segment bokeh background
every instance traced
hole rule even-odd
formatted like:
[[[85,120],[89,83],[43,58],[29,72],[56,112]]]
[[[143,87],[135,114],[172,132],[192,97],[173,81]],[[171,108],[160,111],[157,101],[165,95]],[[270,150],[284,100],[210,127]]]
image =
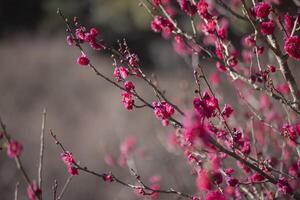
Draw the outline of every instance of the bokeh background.
[[[29,0],[25,1],[13,0],[0,0],[0,114],[7,126],[9,133],[23,144],[24,148],[22,159],[29,174],[33,179],[37,179],[39,152],[39,138],[41,130],[42,114],[43,108],[47,109],[45,164],[44,176],[44,199],[52,199],[52,188],[54,180],[58,180],[59,192],[68,177],[67,170],[60,158],[60,151],[49,134],[50,127],[65,145],[81,163],[96,171],[103,172],[111,171],[128,182],[134,182],[134,178],[130,175],[128,167],[110,167],[105,164],[104,159],[105,155],[111,154],[116,161],[120,151],[120,143],[129,135],[134,136],[137,141],[136,150],[131,159],[136,169],[146,183],[152,175],[160,175],[162,179],[161,184],[163,188],[171,187],[189,193],[195,192],[194,183],[194,177],[180,152],[170,150],[165,144],[168,134],[175,130],[168,128],[162,128],[160,122],[156,120],[152,112],[146,108],[130,112],[126,111],[122,105],[120,91],[98,77],[88,69],[79,67],[76,63],[76,59],[79,54],[77,49],[68,47],[65,41],[65,27],[62,21],[56,14],[56,9],[60,7],[67,16],[78,16],[81,22],[89,27],[96,26],[108,43],[115,44],[116,40],[126,38],[132,51],[137,52],[141,60],[143,67],[147,74],[157,73],[160,86],[168,91],[166,95],[185,108],[189,108],[186,103],[193,97],[193,84],[192,71],[188,59],[182,58],[173,52],[171,42],[163,39],[157,34],[151,32],[149,26],[150,17],[144,9],[138,6],[138,0],[88,0],[84,1],[74,0]],[[89,175],[80,172],[80,176],[74,178],[65,194],[65,199],[125,199],[138,199],[132,191],[116,184],[110,184]],[[20,199],[26,199],[25,184],[13,161],[8,159],[5,151],[0,151],[0,200],[13,199],[15,184],[20,181]],[[90,57],[99,69],[110,76],[114,70],[108,54],[90,52]],[[238,46],[242,33],[249,28],[234,22],[229,34]],[[137,82],[138,88],[149,101],[154,100],[152,91],[141,82]],[[283,10],[296,10],[293,1],[284,1]],[[205,66],[208,71],[213,67],[213,63],[206,62]],[[225,85],[219,89],[227,90],[230,95],[229,89]],[[167,195],[160,199],[171,199]]]

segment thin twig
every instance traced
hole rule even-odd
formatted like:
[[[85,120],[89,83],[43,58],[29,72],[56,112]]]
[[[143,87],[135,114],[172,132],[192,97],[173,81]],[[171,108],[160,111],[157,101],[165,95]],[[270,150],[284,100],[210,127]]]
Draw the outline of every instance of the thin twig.
[[[14,192],[15,196],[14,194],[14,200],[18,200],[18,194],[19,186],[19,182],[17,182],[15,188],[15,194]]]
[[[26,171],[21,160],[19,155],[17,155],[14,159],[18,169],[21,173],[22,174],[24,179],[28,185],[28,186],[32,187],[31,186],[32,181],[30,180],[29,176]],[[0,124],[3,134],[4,137],[7,143],[10,143],[11,141],[11,139],[6,129],[6,125],[4,123],[1,118],[1,115],[0,118]],[[36,197],[40,200],[40,196],[38,196]]]
[[[53,190],[53,200],[57,200],[57,197],[56,199],[57,195],[57,191],[58,185],[57,180],[54,180],[54,184],[52,188]]]
[[[57,199],[57,200],[61,200],[67,189],[70,184],[71,181],[73,177],[72,175],[70,176],[69,176],[64,185]]]
[[[45,131],[46,117],[46,108],[44,108],[42,116],[42,124],[41,128],[40,145],[39,163],[38,174],[38,186],[42,191],[42,182],[43,168],[44,152],[44,135]],[[42,196],[41,194],[41,198],[42,200]]]
[[[225,3],[221,0],[217,0],[218,4],[230,13],[235,17],[238,19],[240,19],[246,21],[247,19],[247,18],[239,14],[232,9]]]
[[[146,185],[140,181],[138,182],[143,184],[140,185],[142,186],[128,183],[125,182],[121,180],[111,173],[108,174],[112,176],[112,181],[116,182],[129,188],[134,189],[141,189],[146,190],[144,194],[145,195],[151,195],[154,193],[174,194],[181,196],[179,197],[184,197],[189,199],[193,199],[193,196],[191,195],[180,192],[173,189],[172,188],[168,190],[159,190],[153,189],[149,186]],[[87,173],[98,177],[103,179],[104,178],[108,175],[105,173],[99,174],[101,173],[96,172],[91,170],[86,167],[82,167],[79,163],[75,162],[74,164],[77,169],[83,171]],[[60,147],[63,152],[66,152],[66,150],[63,145],[58,139],[56,135],[51,131],[50,132],[51,135],[55,141],[56,144]],[[59,200],[60,200],[60,198],[56,199]]]

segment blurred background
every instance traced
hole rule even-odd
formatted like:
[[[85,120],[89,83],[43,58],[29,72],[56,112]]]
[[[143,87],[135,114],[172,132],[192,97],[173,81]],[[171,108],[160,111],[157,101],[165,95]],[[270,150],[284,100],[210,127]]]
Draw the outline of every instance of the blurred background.
[[[120,150],[120,143],[128,136],[133,136],[137,141],[136,149],[131,159],[136,169],[146,183],[152,175],[160,175],[162,189],[171,187],[189,193],[195,192],[194,179],[189,168],[184,159],[175,149],[170,154],[170,148],[165,145],[168,135],[174,131],[172,128],[162,128],[161,124],[147,108],[139,109],[132,112],[126,111],[121,102],[120,91],[96,76],[88,69],[79,67],[76,63],[76,59],[79,54],[77,49],[68,47],[65,40],[65,25],[55,12],[58,7],[69,17],[78,16],[81,22],[88,27],[97,27],[107,42],[114,45],[116,40],[126,38],[132,51],[138,53],[144,70],[149,74],[156,73],[160,86],[168,91],[167,95],[177,103],[183,105],[193,97],[193,89],[192,72],[187,60],[180,57],[172,50],[172,42],[162,39],[160,35],[150,31],[150,16],[143,8],[139,7],[137,0],[88,0],[84,1],[74,0],[28,0],[24,1],[14,0],[0,0],[0,114],[7,126],[9,133],[23,144],[24,148],[22,159],[29,174],[33,179],[37,179],[39,152],[39,139],[41,128],[43,108],[47,109],[45,164],[44,177],[44,199],[52,199],[52,188],[54,180],[58,180],[59,192],[68,177],[67,170],[60,158],[60,150],[55,144],[49,134],[50,127],[56,133],[67,149],[73,152],[76,160],[94,170],[101,172],[111,171],[126,181],[133,183],[134,179],[130,174],[127,166],[123,167],[118,166],[110,167],[105,163],[104,158],[109,153],[117,163]],[[80,172],[80,176],[74,177],[65,195],[65,199],[139,199],[132,191],[116,184],[110,184],[91,176]],[[13,161],[8,159],[5,151],[0,151],[0,200],[13,199],[15,184],[20,181],[20,199],[26,199],[25,184]],[[113,71],[112,62],[108,55],[90,52],[92,60],[101,71],[110,76]],[[241,36],[241,32],[248,28],[237,23],[233,23],[229,33],[238,46]],[[138,88],[149,101],[155,100],[153,95],[144,83],[137,82]],[[295,10],[294,1],[284,1],[283,10]],[[214,63],[204,63],[207,70],[213,69]],[[167,195],[160,199],[171,199]],[[188,105],[183,108],[188,109]]]

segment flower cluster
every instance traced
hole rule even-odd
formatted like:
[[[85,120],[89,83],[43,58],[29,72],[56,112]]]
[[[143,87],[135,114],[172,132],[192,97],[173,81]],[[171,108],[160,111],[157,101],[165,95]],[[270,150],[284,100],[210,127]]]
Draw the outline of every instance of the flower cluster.
[[[85,42],[89,44],[91,48],[97,51],[103,50],[104,47],[102,43],[97,41],[98,31],[96,28],[91,28],[90,31],[87,31],[85,27],[81,26],[80,27],[76,29],[76,33],[75,34],[78,41],[78,42],[83,43]]]
[[[200,113],[200,115],[205,117],[208,118],[214,117],[216,115],[216,111],[219,107],[218,99],[211,96],[208,92],[204,92],[202,99],[201,99],[197,97],[194,98],[193,103],[195,110]]]
[[[169,125],[169,122],[170,116],[171,118],[174,113],[174,109],[171,105],[164,101],[156,102],[156,101],[152,103],[152,105],[154,108],[154,113],[157,119],[161,120],[164,127]]]
[[[67,36],[67,43],[70,47],[71,46],[75,43],[75,44],[88,43],[93,50],[99,51],[103,50],[105,47],[103,41],[98,41],[97,38],[98,34],[99,34],[97,29],[95,28],[91,28],[88,32],[85,27],[81,26],[80,26],[76,29],[75,34],[76,35],[71,34]],[[89,58],[82,52],[82,53],[77,59],[77,63],[82,66],[87,66],[90,62]],[[76,24],[79,22],[75,23]],[[70,29],[69,32],[71,31]]]
[[[67,167],[69,173],[74,176],[78,175],[78,170],[76,166],[75,167],[76,162],[73,157],[73,155],[69,152],[67,151],[61,154],[61,158]]]
[[[159,32],[157,33],[163,32],[163,36],[164,34],[167,38],[168,37],[174,29],[174,25],[166,18],[161,16],[156,16],[151,23],[151,27],[154,32]]]
[[[282,127],[282,135],[283,135],[293,141],[297,141],[296,140],[300,134],[300,124],[292,125],[288,124],[284,124]]]

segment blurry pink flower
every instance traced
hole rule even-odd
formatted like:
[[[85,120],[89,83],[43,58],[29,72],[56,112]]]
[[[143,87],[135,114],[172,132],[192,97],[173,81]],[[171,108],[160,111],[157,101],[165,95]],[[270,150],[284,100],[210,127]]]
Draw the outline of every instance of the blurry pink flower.
[[[9,144],[8,142],[7,150],[7,154],[10,158],[14,158],[21,155],[23,148],[23,147],[18,141],[12,140],[11,140]]]
[[[210,75],[210,77],[209,78],[211,83],[213,83],[211,84],[216,86],[219,85],[220,81],[220,75],[218,71],[214,72]]]
[[[159,197],[159,193],[158,192],[154,192],[150,195],[150,199],[153,200],[157,200]],[[160,185],[156,184],[154,184],[149,187],[153,190],[160,190],[161,189]]]
[[[152,0],[152,3],[156,6],[162,5],[160,4],[162,3],[161,0]]]
[[[129,136],[125,138],[122,142],[120,146],[120,150],[121,154],[128,156],[129,153],[134,149],[136,145],[136,141],[134,137],[133,136]]]
[[[35,181],[32,184],[27,187],[27,195],[30,200],[38,200],[40,195],[41,195],[41,191],[42,192],[40,188],[38,186]]]
[[[247,35],[247,36],[243,38],[242,42],[244,46],[249,47],[254,47],[256,44],[256,42],[253,35]]]
[[[219,191],[215,191],[211,192],[208,192],[207,195],[206,195],[204,200],[226,200],[225,196]]]
[[[153,183],[157,183],[161,181],[161,177],[158,175],[154,175],[150,177],[150,182]]]
[[[114,166],[115,164],[115,162],[113,158],[110,154],[106,154],[104,158],[105,163],[110,166]]]
[[[289,94],[290,92],[290,91],[289,87],[287,83],[281,83],[283,84],[278,84],[276,87],[277,90],[281,93],[285,95]]]
[[[206,190],[211,190],[212,188],[212,182],[206,170],[204,169],[202,169],[199,173],[197,178],[196,180],[196,184],[197,186],[199,191]]]
[[[73,38],[69,35],[67,37],[67,44],[70,46],[72,46],[74,42]]]

